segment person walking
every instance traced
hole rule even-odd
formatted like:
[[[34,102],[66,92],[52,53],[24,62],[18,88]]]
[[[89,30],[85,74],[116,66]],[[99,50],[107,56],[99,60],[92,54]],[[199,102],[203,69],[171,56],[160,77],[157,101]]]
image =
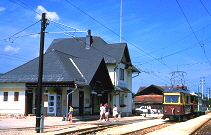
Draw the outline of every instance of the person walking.
[[[105,108],[101,102],[100,107],[100,117],[99,121],[104,120]]]
[[[110,111],[110,109],[107,102],[105,105],[105,121],[108,121],[110,119],[108,118]]]
[[[72,119],[73,109],[72,105],[68,106],[70,107],[69,110],[69,114],[68,112],[69,118],[70,123],[72,123]]]
[[[116,121],[116,117],[118,114],[118,110],[115,104],[113,107],[113,113],[114,121]]]

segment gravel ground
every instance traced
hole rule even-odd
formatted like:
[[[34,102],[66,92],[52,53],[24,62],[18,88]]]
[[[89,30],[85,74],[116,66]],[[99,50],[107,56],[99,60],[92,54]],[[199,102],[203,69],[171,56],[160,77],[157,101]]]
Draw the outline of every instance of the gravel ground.
[[[207,122],[199,129],[194,133],[191,135],[211,135],[211,119]]]
[[[36,133],[37,132],[33,129],[28,128],[26,129],[12,129],[4,130],[0,130],[0,135],[31,135]]]
[[[162,124],[157,126],[156,126],[144,129],[140,130],[139,129],[138,131],[131,133],[125,135],[144,135],[148,133],[152,132],[156,130],[164,128],[173,124]]]

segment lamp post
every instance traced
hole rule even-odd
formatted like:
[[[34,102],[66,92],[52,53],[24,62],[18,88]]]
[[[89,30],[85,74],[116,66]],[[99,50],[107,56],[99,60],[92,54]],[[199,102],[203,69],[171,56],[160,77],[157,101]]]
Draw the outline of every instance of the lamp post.
[[[66,105],[67,103],[66,114],[66,121],[68,121],[68,110],[69,104],[68,106],[69,95],[73,93],[77,88],[77,84],[78,83],[74,82],[75,87],[74,90],[73,90],[67,94],[67,100]]]

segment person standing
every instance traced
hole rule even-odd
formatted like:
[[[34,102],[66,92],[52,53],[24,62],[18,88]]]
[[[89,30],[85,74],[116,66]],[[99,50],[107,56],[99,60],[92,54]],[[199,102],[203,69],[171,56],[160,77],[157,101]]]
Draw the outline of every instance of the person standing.
[[[105,105],[105,121],[108,121],[110,119],[108,118],[110,111],[110,109],[107,102]]]
[[[147,107],[148,117],[150,115],[151,111],[151,106],[149,104]]]
[[[116,121],[116,117],[118,114],[118,110],[115,104],[113,108],[113,113],[114,121]]]
[[[100,117],[99,121],[104,120],[105,107],[104,107],[102,103],[100,105]]]
[[[69,110],[69,114],[68,112],[69,116],[69,120],[71,124],[72,123],[72,119],[73,109],[72,105],[68,106],[70,107]]]

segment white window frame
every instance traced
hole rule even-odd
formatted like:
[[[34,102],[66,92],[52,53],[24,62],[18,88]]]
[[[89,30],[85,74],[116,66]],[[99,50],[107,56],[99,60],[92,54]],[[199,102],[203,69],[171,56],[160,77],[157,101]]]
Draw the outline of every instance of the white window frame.
[[[17,101],[15,102],[19,101],[19,92],[14,92],[14,101]]]
[[[120,75],[119,76],[120,80],[124,80],[124,69],[120,68],[120,73],[119,71]]]
[[[8,101],[8,97],[9,93],[7,92],[3,92],[3,101],[6,102]],[[7,93],[7,94],[6,95],[6,93]]]

